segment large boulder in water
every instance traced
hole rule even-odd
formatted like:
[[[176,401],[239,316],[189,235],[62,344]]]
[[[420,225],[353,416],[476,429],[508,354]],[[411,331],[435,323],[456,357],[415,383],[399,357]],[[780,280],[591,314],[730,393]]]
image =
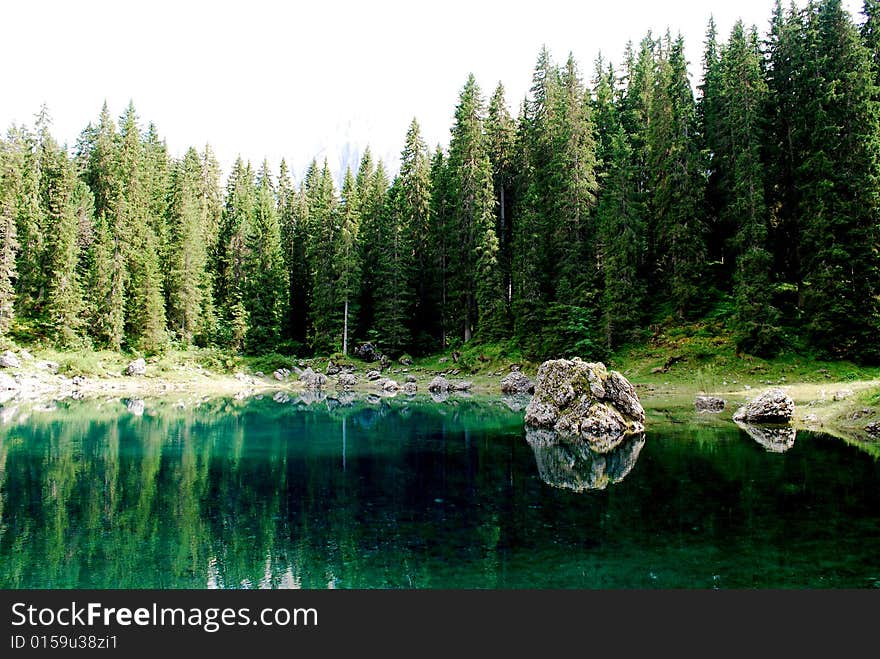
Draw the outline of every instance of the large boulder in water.
[[[526,439],[534,452],[539,475],[544,482],[554,487],[568,489],[578,492],[605,489],[608,485],[620,482],[627,476],[634,466],[645,441],[644,433],[629,435],[612,451],[605,453],[596,452],[589,443],[578,437],[560,434],[551,430],[528,428],[526,432]]]
[[[774,388],[766,390],[738,410],[732,418],[736,421],[749,423],[786,424],[793,418],[795,403],[782,389]]]
[[[645,413],[632,384],[618,372],[608,370],[603,363],[588,363],[577,358],[570,360],[562,359],[545,361],[539,369],[535,385],[535,393],[526,410],[525,424],[535,428],[552,429],[562,434],[580,436],[589,442],[594,451],[607,452],[615,448],[626,435],[644,431]]]

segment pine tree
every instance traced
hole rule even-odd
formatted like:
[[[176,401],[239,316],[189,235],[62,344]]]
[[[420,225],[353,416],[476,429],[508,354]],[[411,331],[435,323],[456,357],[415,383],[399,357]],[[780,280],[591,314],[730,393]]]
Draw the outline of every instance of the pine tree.
[[[556,262],[553,301],[548,310],[548,320],[559,340],[556,350],[564,350],[583,355],[595,355],[600,339],[595,329],[598,325],[595,311],[598,307],[599,271],[597,266],[595,212],[597,187],[595,146],[589,96],[585,92],[572,55],[560,73],[560,90],[554,101],[549,121],[553,147],[549,175],[551,210],[551,252]]]
[[[504,296],[497,258],[498,242],[494,226],[494,194],[491,165],[488,157],[483,130],[483,102],[475,78],[470,75],[463,89],[456,110],[449,150],[449,162],[451,210],[451,237],[459,247],[450,255],[450,294],[454,323],[461,329],[463,340],[468,342],[478,325],[486,338],[496,337],[504,323]],[[471,274],[476,272],[480,275],[476,282]]]
[[[267,162],[264,162],[257,176],[255,206],[252,217],[253,221],[247,224],[244,271],[245,283],[244,288],[246,295],[244,301],[248,316],[248,328],[246,340],[247,350],[253,354],[273,351],[279,340],[284,297],[284,261],[282,251],[280,226],[276,209],[276,199]]]
[[[748,34],[740,20],[734,28],[720,62],[720,79],[716,103],[723,134],[716,136],[717,147],[714,166],[723,203],[718,210],[722,226],[736,227],[736,239],[732,241],[737,265],[734,283],[736,310],[737,344],[739,348],[759,354],[769,354],[778,349],[779,333],[779,313],[773,304],[772,257],[767,248],[768,210],[765,201],[764,166],[761,155],[764,134],[762,122],[767,91],[756,32]]]
[[[514,218],[512,211],[516,204],[515,194],[516,184],[515,158],[516,154],[516,126],[508,111],[503,84],[499,82],[490,100],[485,126],[487,146],[493,174],[493,185],[496,197],[496,232],[499,243],[498,258],[506,304],[505,315],[505,326],[509,332],[512,295],[512,282],[511,278]]]
[[[10,192],[16,220],[16,230],[19,249],[17,260],[16,303],[21,316],[32,316],[39,312],[39,308],[43,301],[45,260],[46,255],[44,206],[42,202],[41,177],[41,155],[40,138],[48,135],[48,126],[44,121],[36,137],[23,127],[11,129],[9,135],[10,148],[9,157],[13,161],[12,170],[16,172]]]
[[[351,170],[347,168],[344,179],[341,202],[338,208],[338,232],[334,249],[334,256],[332,266],[336,272],[337,305],[342,304],[343,311],[342,351],[344,355],[348,355],[349,337],[349,328],[355,325],[353,321],[357,314],[356,304],[360,286],[361,267],[358,246],[360,223],[360,205],[357,195],[357,188]]]
[[[429,266],[435,259],[431,230],[433,219],[431,215],[432,190],[429,154],[417,122],[414,118],[406,134],[404,147],[401,153],[399,210],[404,228],[411,238],[411,253],[405,256],[405,269],[409,278],[405,283],[412,295],[412,304],[407,321],[411,329],[411,338],[423,349],[431,346],[430,334],[432,330],[430,308],[438,303],[435,280],[436,271]]]
[[[452,248],[449,231],[451,202],[450,193],[449,171],[443,149],[438,145],[431,160],[430,178],[432,194],[431,203],[431,219],[428,239],[431,246],[432,257],[426,264],[426,269],[431,275],[432,288],[435,292],[436,305],[432,310],[428,310],[428,316],[425,320],[425,325],[430,328],[429,333],[436,341],[435,346],[444,349],[448,346],[449,336],[446,329],[451,327],[449,296],[449,255]]]
[[[660,280],[665,284],[665,291],[678,317],[695,317],[702,309],[705,299],[704,283],[701,278],[704,272],[705,256],[705,230],[702,209],[704,182],[696,133],[695,108],[683,50],[683,40],[680,36],[673,42],[667,35],[666,50],[661,58],[657,84],[651,106],[651,124],[649,134],[650,172],[652,192],[651,232]]]
[[[48,271],[46,313],[47,324],[56,344],[61,347],[77,346],[81,341],[83,297],[77,269],[79,257],[78,237],[80,204],[89,201],[75,194],[78,183],[72,162],[49,135],[41,139],[42,161],[41,173],[46,222]]]
[[[767,57],[766,77],[768,89],[765,113],[767,127],[763,145],[764,158],[767,164],[766,183],[766,197],[770,218],[769,246],[774,258],[773,269],[783,291],[788,289],[796,294],[781,298],[783,315],[797,321],[803,304],[803,293],[801,255],[801,221],[798,210],[800,192],[796,182],[796,170],[806,148],[804,131],[799,128],[806,125],[804,87],[800,82],[804,73],[803,37],[805,29],[799,12],[793,11],[786,15],[780,0],[776,0],[766,45]]]
[[[306,256],[310,274],[309,341],[312,350],[321,353],[331,352],[341,348],[342,324],[342,310],[336,303],[335,278],[332,266],[333,248],[337,238],[336,211],[338,200],[332,176],[326,159],[319,173],[315,169],[311,177],[307,175],[306,198],[308,209],[308,232],[309,239]]]
[[[5,142],[0,142],[0,337],[4,336],[9,330],[14,318],[15,299],[16,259],[18,246],[14,206],[11,192],[14,186],[14,181],[18,174],[15,170],[9,147]]]
[[[516,143],[519,169],[516,217],[517,221],[513,228],[512,281],[512,304],[516,336],[522,344],[534,347],[534,337],[539,336],[546,324],[544,314],[555,294],[557,260],[553,250],[554,221],[552,183],[554,148],[550,123],[551,112],[561,85],[559,73],[545,46],[539,54],[533,74],[532,85],[522,110]]]
[[[798,209],[802,222],[803,303],[807,334],[811,343],[825,356],[873,361],[880,359],[880,272],[877,249],[880,238],[880,131],[877,99],[870,57],[850,16],[838,0],[825,0],[808,8],[806,42],[810,58],[809,101],[804,104],[810,121],[804,128],[811,149],[796,171],[797,185],[801,193]]]
[[[726,142],[724,133],[726,129],[722,115],[721,102],[721,54],[714,19],[710,17],[705,40],[705,46],[702,65],[703,79],[699,88],[699,99],[697,105],[697,122],[703,167],[707,173],[704,205],[706,226],[706,252],[713,269],[716,287],[725,289],[731,277],[732,257],[729,238],[736,230],[736,225],[728,222],[729,214],[724,214],[721,209],[727,202],[724,187],[720,179],[719,162],[727,156],[724,152]]]
[[[606,69],[601,59],[597,63],[595,96],[595,112],[597,132],[600,137],[598,154],[601,161],[601,184],[597,213],[598,257],[602,272],[601,321],[605,349],[610,351],[636,338],[643,321],[646,288],[641,272],[645,255],[644,210],[638,191],[638,178],[634,162],[634,155],[621,119],[621,111],[615,98],[615,75],[611,65]]]
[[[120,350],[124,336],[124,307],[127,272],[124,253],[118,237],[118,217],[110,218],[101,214],[96,224],[95,240],[92,245],[91,269],[89,273],[88,326],[97,346],[113,350]]]
[[[226,200],[219,233],[217,253],[217,273],[215,279],[215,298],[219,315],[218,339],[221,344],[234,350],[244,350],[248,325],[244,299],[246,293],[243,287],[245,273],[246,237],[254,220],[253,215],[256,206],[253,173],[250,164],[245,164],[239,156],[235,162],[227,183]]]
[[[880,0],[863,0],[863,4],[862,13],[865,19],[860,28],[863,42],[869,52],[871,58],[874,74],[875,85],[880,85]]]
[[[208,324],[206,316],[212,306],[210,302],[210,281],[207,271],[207,244],[204,233],[207,224],[205,198],[202,191],[202,161],[194,148],[190,148],[182,160],[174,167],[171,186],[172,196],[167,256],[166,286],[169,329],[186,345],[192,342],[200,333],[203,337]]]
[[[378,290],[380,279],[378,272],[379,254],[388,245],[384,235],[385,227],[386,199],[389,186],[388,178],[381,160],[374,164],[368,147],[362,157],[355,180],[356,196],[358,200],[360,223],[359,258],[361,266],[361,277],[358,310],[357,334],[360,338],[375,340],[376,311],[379,300]]]
[[[135,107],[130,103],[120,120],[120,138],[116,155],[119,186],[117,190],[116,215],[119,222],[115,227],[116,238],[121,244],[127,260],[128,276],[126,280],[125,307],[125,332],[130,341],[142,351],[154,352],[162,348],[167,339],[160,257],[162,246],[156,231],[160,221],[153,216],[151,186],[148,178],[147,151],[139,131]]]

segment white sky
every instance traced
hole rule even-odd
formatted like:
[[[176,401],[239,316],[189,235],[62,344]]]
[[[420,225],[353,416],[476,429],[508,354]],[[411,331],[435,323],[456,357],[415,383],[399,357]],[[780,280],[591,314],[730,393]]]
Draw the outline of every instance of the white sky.
[[[474,72],[487,98],[499,80],[504,83],[513,115],[527,90],[537,53],[544,42],[560,63],[571,50],[588,80],[599,52],[619,64],[627,40],[638,42],[647,31],[683,33],[692,70],[698,73],[706,24],[711,13],[724,40],[738,17],[766,32],[773,0],[720,0],[663,2],[647,0],[590,1],[532,0],[528,3],[466,0],[425,3],[387,0],[283,2],[261,0],[204,2],[188,1],[7,0],[0,5],[2,81],[0,129],[13,122],[30,124],[43,101],[48,104],[57,138],[72,145],[81,130],[97,117],[105,98],[117,118],[132,98],[143,124],[153,120],[175,157],[191,146],[212,145],[226,174],[237,154],[258,163],[267,156],[274,172],[284,156],[299,180],[311,158],[327,156],[331,167],[337,170],[345,145],[357,155],[366,144],[394,170],[410,119],[417,117],[428,145],[446,144],[458,94],[469,72]],[[860,19],[861,0],[843,2]]]

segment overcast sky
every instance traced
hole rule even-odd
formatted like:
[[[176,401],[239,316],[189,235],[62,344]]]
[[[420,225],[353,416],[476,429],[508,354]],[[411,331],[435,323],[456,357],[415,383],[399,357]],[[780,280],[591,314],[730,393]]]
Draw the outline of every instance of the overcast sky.
[[[0,128],[14,122],[30,124],[43,101],[48,104],[57,138],[72,145],[82,128],[95,119],[105,98],[117,118],[131,98],[143,123],[154,121],[174,156],[209,142],[217,153],[225,174],[237,154],[258,163],[266,156],[274,170],[284,156],[299,179],[311,158],[327,156],[332,168],[338,168],[346,144],[355,156],[367,144],[396,171],[396,162],[410,119],[417,117],[428,145],[447,144],[456,98],[469,72],[473,72],[487,97],[500,79],[504,83],[513,115],[526,92],[539,48],[546,43],[557,62],[573,52],[586,78],[592,77],[593,62],[600,51],[617,64],[629,39],[637,43],[646,31],[684,33],[689,61],[699,63],[707,20],[713,14],[724,39],[738,17],[766,32],[773,0],[718,0],[667,2],[645,0],[589,1],[533,0],[529,3],[459,0],[431,3],[374,0],[298,3],[260,0],[203,2],[154,0],[150,2],[26,0],[0,6],[2,81]],[[845,0],[845,5],[860,19],[861,0]]]

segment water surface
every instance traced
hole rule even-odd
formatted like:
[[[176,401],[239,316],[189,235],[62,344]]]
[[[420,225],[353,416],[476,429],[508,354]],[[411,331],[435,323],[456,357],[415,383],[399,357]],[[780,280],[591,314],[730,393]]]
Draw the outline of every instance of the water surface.
[[[834,438],[799,432],[794,443],[770,447],[731,423],[709,422],[696,416],[682,424],[651,418],[648,432],[605,456],[546,437],[526,436],[517,404],[473,399],[290,400],[280,395],[273,399],[187,401],[181,407],[172,400],[75,402],[0,410],[0,588],[253,588],[260,587],[351,588],[662,588],[879,587],[880,579],[880,468],[875,458]]]

